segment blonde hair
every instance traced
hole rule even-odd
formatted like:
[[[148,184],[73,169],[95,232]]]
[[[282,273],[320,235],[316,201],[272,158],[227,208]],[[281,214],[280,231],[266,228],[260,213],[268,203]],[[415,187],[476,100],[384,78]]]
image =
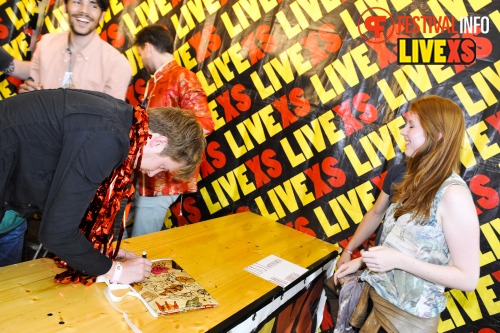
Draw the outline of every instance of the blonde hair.
[[[206,146],[206,142],[201,124],[197,120],[192,112],[172,107],[158,107],[148,109],[148,114],[149,118],[148,123],[150,132],[159,134],[168,137],[168,142],[167,147],[161,153],[162,156],[168,156],[174,161],[186,164],[181,168],[172,174],[175,178],[182,181],[188,180],[196,171],[202,160]]]
[[[400,203],[394,213],[395,218],[408,213],[412,214],[412,219],[419,217],[424,218],[423,224],[427,223],[434,198],[442,183],[454,172],[459,173],[460,169],[460,151],[464,136],[465,124],[462,112],[458,105],[449,99],[433,95],[429,95],[414,101],[410,107],[410,112],[418,117],[426,137],[423,145],[411,157],[407,157],[407,170],[404,180],[399,184],[395,186],[396,193],[392,201]]]

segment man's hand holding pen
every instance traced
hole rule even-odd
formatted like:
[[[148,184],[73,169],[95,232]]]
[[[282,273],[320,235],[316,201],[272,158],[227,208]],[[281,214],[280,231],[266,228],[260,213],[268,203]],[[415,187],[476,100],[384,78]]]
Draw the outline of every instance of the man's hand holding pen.
[[[117,260],[113,262],[111,269],[105,274],[106,278],[115,283],[130,284],[130,283],[139,282],[150,275],[152,265],[151,261],[144,257],[144,252],[142,257],[138,256],[134,253],[121,249],[120,249],[117,256]]]

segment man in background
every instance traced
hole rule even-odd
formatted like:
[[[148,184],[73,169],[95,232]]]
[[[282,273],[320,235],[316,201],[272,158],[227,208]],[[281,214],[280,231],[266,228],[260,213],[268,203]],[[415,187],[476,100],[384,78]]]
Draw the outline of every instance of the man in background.
[[[30,79],[26,80],[19,88],[20,93],[34,90],[60,88],[72,88],[104,92],[116,98],[124,100],[131,77],[132,71],[130,65],[125,57],[111,45],[101,39],[96,30],[105,13],[109,6],[109,0],[65,0],[66,10],[71,31],[61,33],[45,34],[37,44],[31,63]]]
[[[214,128],[214,123],[209,109],[206,95],[195,73],[179,65],[173,57],[173,40],[167,29],[161,25],[151,25],[142,29],[136,36],[135,45],[145,67],[153,76],[148,82],[144,96],[144,105],[147,109],[162,106],[172,106],[191,111],[202,126],[206,135],[210,134]],[[135,197],[134,218],[132,236],[136,236],[161,230],[168,210],[180,195],[197,191],[198,170],[189,181],[185,182],[176,181],[169,172],[162,172],[154,176],[149,176],[145,174],[140,175],[138,181],[139,185]]]

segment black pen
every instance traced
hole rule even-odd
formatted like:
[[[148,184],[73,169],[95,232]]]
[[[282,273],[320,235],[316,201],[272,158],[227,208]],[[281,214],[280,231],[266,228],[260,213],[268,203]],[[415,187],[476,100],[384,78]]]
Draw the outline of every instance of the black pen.
[[[146,251],[143,251],[142,253],[142,257],[145,258],[147,258],[147,254]]]

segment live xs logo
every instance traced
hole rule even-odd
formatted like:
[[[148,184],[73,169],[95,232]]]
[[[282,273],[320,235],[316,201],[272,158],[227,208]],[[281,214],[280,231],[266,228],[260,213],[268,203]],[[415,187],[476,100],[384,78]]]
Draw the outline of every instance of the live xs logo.
[[[458,22],[455,17],[439,16],[400,16],[395,19],[388,10],[378,7],[372,7],[363,12],[358,21],[358,29],[363,39],[368,43],[385,43],[394,33],[402,38],[397,38],[398,64],[472,64],[476,58],[476,44],[472,38],[457,38],[459,33],[469,35],[489,32],[489,17],[469,17],[461,18]],[[422,38],[423,34],[454,36],[446,38]],[[459,29],[455,28],[459,22]]]

